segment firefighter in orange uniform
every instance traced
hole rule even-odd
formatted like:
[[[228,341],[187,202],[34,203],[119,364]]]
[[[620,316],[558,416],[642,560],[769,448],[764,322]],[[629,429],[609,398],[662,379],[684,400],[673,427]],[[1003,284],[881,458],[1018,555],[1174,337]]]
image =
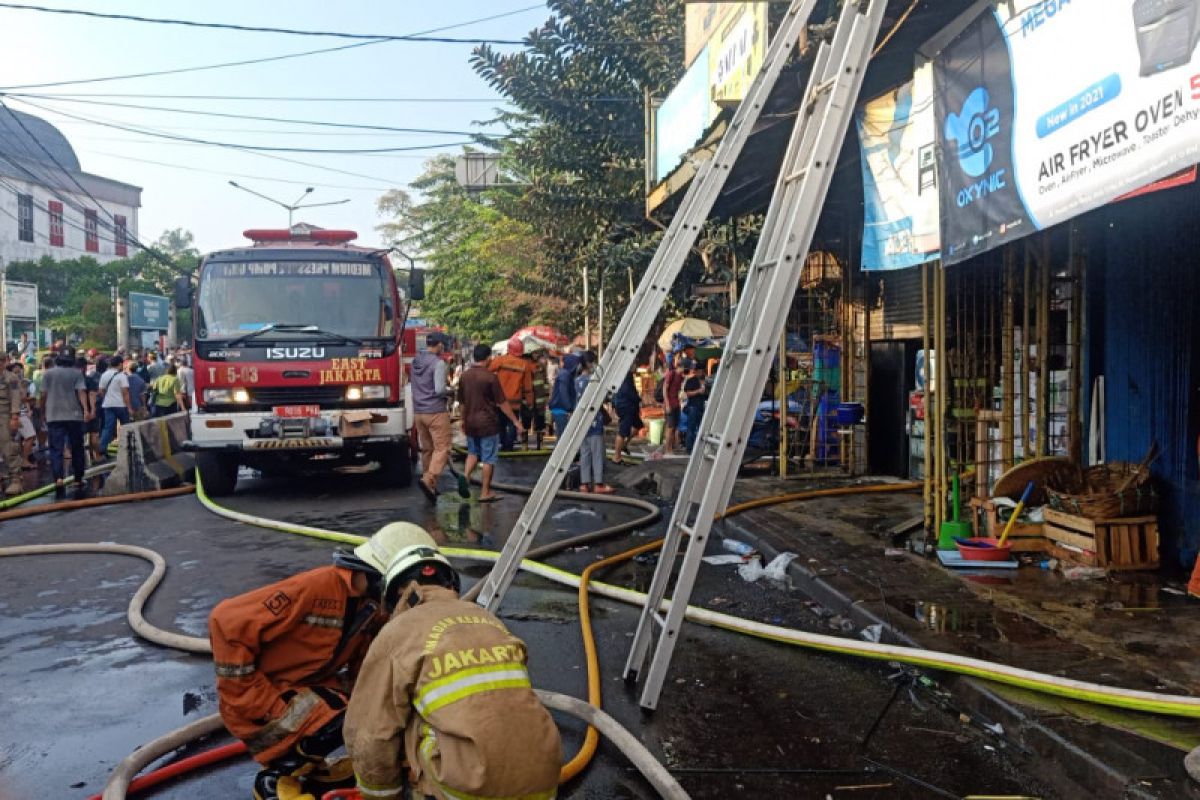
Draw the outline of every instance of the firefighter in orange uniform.
[[[383,528],[356,549],[335,551],[333,563],[221,602],[212,611],[209,623],[221,717],[230,734],[244,741],[261,768],[252,787],[256,800],[308,800],[328,788],[354,784],[349,760],[331,761],[326,757],[342,745],[342,724],[349,695],[366,650],[385,621],[378,602],[385,567],[416,533],[428,539],[424,530],[408,523],[393,523]]]
[[[556,794],[562,756],[560,736],[554,723],[532,689],[526,666],[526,647],[492,613],[458,597],[459,576],[427,535],[424,544],[414,544],[397,555],[385,572],[383,603],[394,614],[369,649],[346,714],[345,743],[352,760],[363,800],[400,800],[406,797],[445,800],[552,800]]]
[[[535,402],[533,373],[534,367],[531,362],[523,358],[524,345],[518,338],[508,340],[506,354],[490,361],[487,369],[496,374],[510,407],[520,419],[521,408],[532,408]],[[514,450],[516,438],[516,429],[506,416],[501,414],[499,419],[501,427],[501,449],[507,451]]]

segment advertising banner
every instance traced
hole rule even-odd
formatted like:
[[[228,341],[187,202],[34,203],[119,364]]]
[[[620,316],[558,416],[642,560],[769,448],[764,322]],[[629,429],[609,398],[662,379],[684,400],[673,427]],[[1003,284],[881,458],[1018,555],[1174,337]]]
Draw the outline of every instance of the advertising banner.
[[[709,75],[712,101],[719,106],[726,104],[736,105],[746,94],[751,83],[765,60],[768,36],[767,27],[767,4],[762,2],[750,3],[738,3],[709,41]]]
[[[704,133],[713,118],[712,104],[709,93],[709,60],[706,52],[704,58],[699,58],[688,68],[683,77],[655,112],[655,181],[662,181],[678,166],[683,156],[693,148]]]
[[[862,105],[856,117],[862,159],[865,222],[862,247],[862,268],[867,271],[899,269],[913,266],[939,258],[939,208],[936,159],[936,125],[933,107],[933,71],[930,63],[917,70],[912,81]]]
[[[167,329],[169,316],[169,301],[166,297],[130,292],[129,297],[129,325],[131,329],[137,329],[155,331]]]
[[[943,262],[951,264],[1086,212],[1200,161],[1200,67],[1195,54],[1200,28],[1200,0],[1141,0],[1117,4],[1088,0],[1041,0],[1018,4],[1002,2],[976,19],[935,61],[935,109],[938,138],[938,171],[942,190],[941,233]]]

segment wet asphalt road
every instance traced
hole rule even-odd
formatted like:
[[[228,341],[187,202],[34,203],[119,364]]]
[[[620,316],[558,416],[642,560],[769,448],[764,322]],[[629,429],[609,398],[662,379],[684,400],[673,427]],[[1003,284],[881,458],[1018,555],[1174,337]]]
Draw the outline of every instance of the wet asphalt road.
[[[1024,776],[1025,756],[935,705],[927,692],[893,691],[890,666],[833,657],[690,625],[679,646],[657,713],[644,716],[636,706],[637,695],[619,677],[637,618],[637,609],[600,599],[593,604],[606,707],[673,769],[693,797],[895,798],[992,794],[1053,796]],[[101,791],[110,769],[139,744],[216,709],[210,663],[202,658],[159,648],[131,637],[124,618],[127,601],[149,570],[148,564],[122,556],[70,556],[0,558],[0,685],[5,702],[0,724],[0,799],[81,798]],[[114,540],[159,550],[171,565],[165,581],[146,608],[149,621],[164,628],[203,636],[208,612],[219,599],[329,561],[331,544],[229,522],[206,511],[193,496],[51,515],[0,523],[2,544]],[[367,475],[336,475],[303,480],[247,480],[226,504],[241,511],[366,534],[387,522],[404,518],[429,527],[437,538],[465,546],[499,548],[524,502],[513,495],[496,504],[461,503],[450,490],[433,509],[416,490],[375,489]],[[586,685],[574,590],[522,576],[509,594],[501,616],[528,643],[535,686],[584,696]],[[704,567],[693,601],[728,613],[827,633],[837,624],[787,587],[745,583],[731,567]],[[654,795],[622,757],[605,743],[592,767],[560,794],[570,798],[648,798]],[[255,766],[244,758],[157,790],[154,798],[248,798]],[[636,517],[635,509],[565,502],[556,504],[539,543]],[[659,534],[659,527],[628,540],[563,554],[552,562],[571,571]],[[628,563],[602,578],[644,590],[654,565]],[[533,483],[540,464],[509,461],[501,474],[513,482]],[[582,739],[582,724],[560,717],[565,751],[572,753]],[[470,567],[468,579],[483,575],[483,567]]]

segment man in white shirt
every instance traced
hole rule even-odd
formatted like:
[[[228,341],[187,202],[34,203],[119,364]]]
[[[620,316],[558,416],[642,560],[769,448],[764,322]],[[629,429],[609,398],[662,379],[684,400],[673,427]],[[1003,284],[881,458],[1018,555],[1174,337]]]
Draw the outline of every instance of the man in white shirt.
[[[190,409],[194,387],[194,372],[190,364],[190,356],[182,352],[176,357],[177,369],[177,376],[179,379],[185,399],[187,405],[180,410],[186,410]]]
[[[106,455],[108,446],[116,437],[118,423],[128,424],[133,414],[133,406],[131,401],[129,380],[122,368],[123,358],[119,355],[114,355],[110,361],[109,368],[100,378],[99,393],[102,398],[102,409],[104,417],[102,432],[100,438],[100,452]]]

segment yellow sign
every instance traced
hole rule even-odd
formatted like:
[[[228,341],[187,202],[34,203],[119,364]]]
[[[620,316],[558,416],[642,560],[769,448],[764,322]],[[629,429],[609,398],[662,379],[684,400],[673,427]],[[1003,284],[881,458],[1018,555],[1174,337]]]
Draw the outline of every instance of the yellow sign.
[[[744,3],[697,2],[685,4],[685,66],[690,66],[701,53],[720,25],[736,8],[748,4]]]
[[[321,370],[319,374],[320,385],[331,384],[377,383],[382,382],[382,370],[375,368],[367,369],[368,359],[350,358],[333,358],[331,362],[331,370]]]
[[[709,75],[712,101],[719,105],[739,102],[746,94],[752,81],[763,64],[767,47],[767,2],[737,3],[719,24],[709,43]]]

